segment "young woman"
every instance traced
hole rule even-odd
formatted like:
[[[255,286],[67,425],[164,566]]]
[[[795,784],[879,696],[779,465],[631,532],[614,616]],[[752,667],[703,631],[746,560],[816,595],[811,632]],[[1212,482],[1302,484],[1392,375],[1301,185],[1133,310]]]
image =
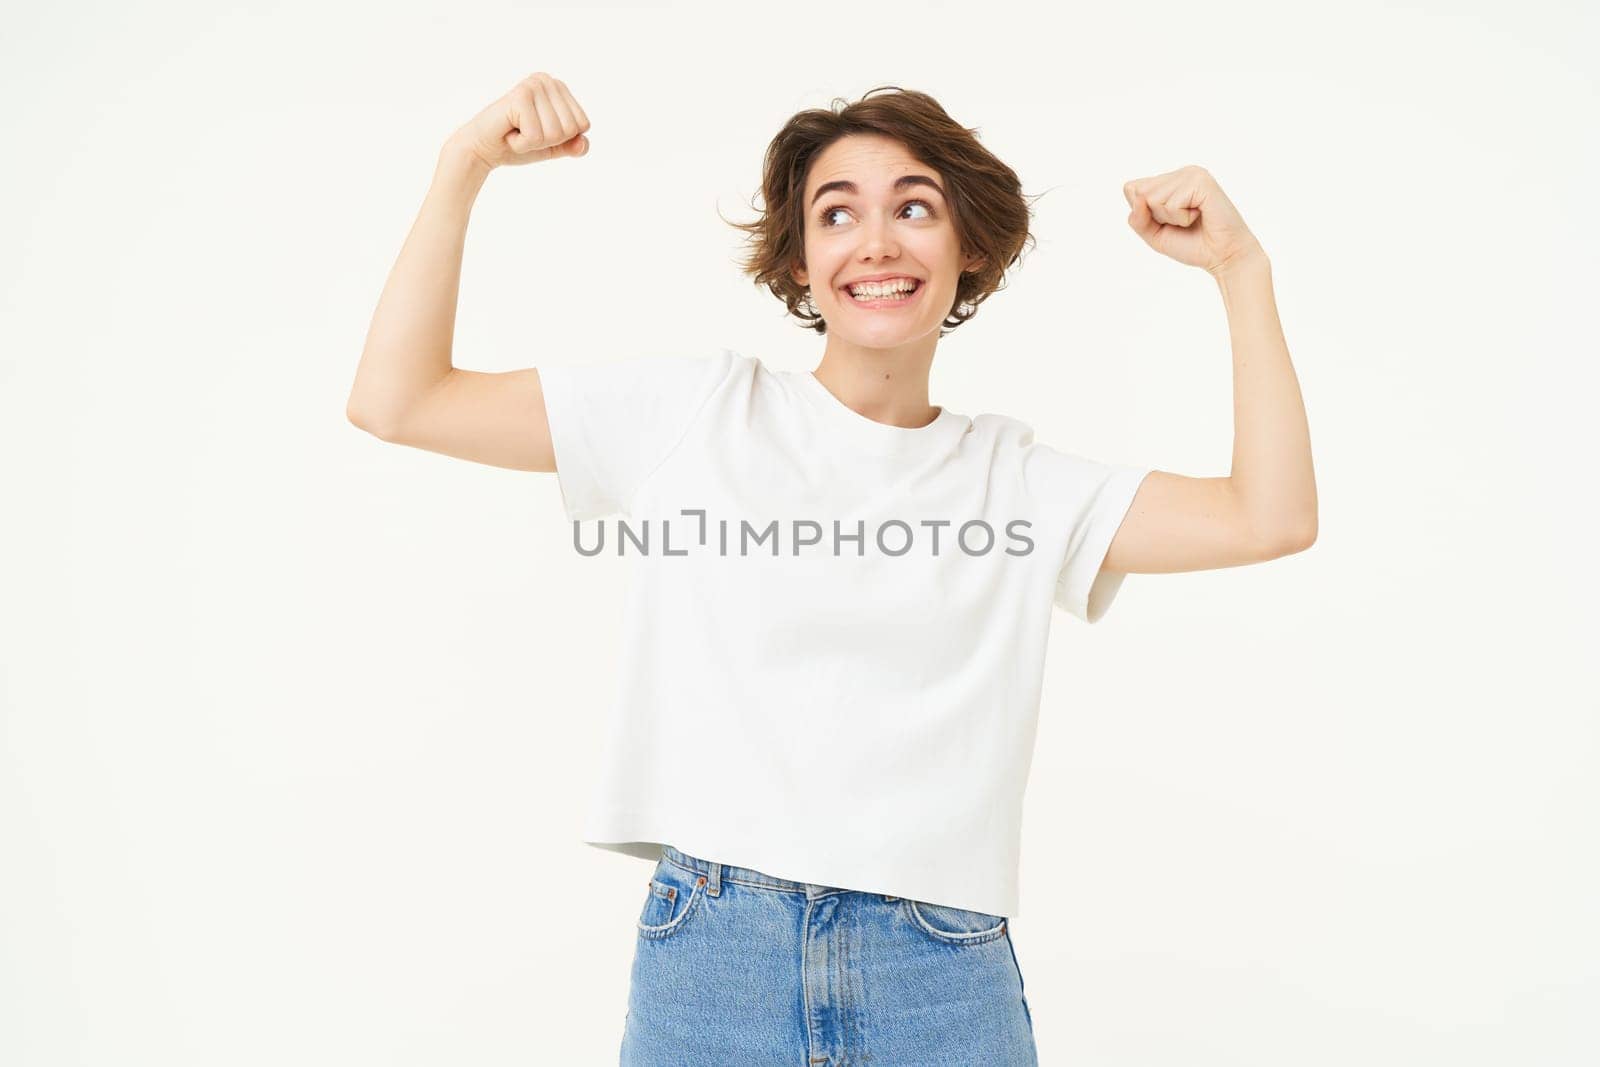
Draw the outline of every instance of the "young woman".
[[[1034,441],[1030,427],[1001,415],[964,416],[928,401],[929,372],[939,338],[969,319],[1020,257],[1031,213],[1014,174],[926,94],[896,90],[794,115],[769,145],[747,272],[826,342],[814,371],[786,372],[730,350],[709,349],[494,374],[452,367],[451,334],[466,222],[477,190],[495,167],[586,155],[589,119],[562,81],[539,72],[448,138],[423,208],[380,299],[349,403],[350,420],[382,439],[508,468],[555,473],[568,518],[627,517],[617,534],[638,556],[624,636],[625,666],[584,840],[655,862],[642,905],[621,1054],[624,1064],[1035,1064],[1035,1043],[1006,919],[1016,914],[1021,813],[1053,605],[1093,624],[1107,611],[1125,575],[1233,566],[1304,550],[1316,536],[1316,498],[1305,413],[1275,311],[1268,258],[1211,176],[1196,166],[1126,184],[1130,226],[1154,249],[1212,275],[1224,301],[1233,342],[1235,439],[1232,474],[1208,479],[1096,461]]]

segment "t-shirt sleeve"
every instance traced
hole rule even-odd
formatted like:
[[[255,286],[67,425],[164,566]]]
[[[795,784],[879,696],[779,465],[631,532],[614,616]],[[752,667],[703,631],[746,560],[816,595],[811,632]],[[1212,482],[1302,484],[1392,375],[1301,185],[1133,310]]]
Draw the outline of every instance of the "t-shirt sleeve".
[[[1097,622],[1111,606],[1126,576],[1118,572],[1101,570],[1106,554],[1143,481],[1153,467],[1102,462],[1040,444],[1033,444],[1027,449],[1023,470],[1028,492],[1053,530],[1066,533],[1065,551],[1059,567],[1054,594],[1054,604],[1087,623]]]
[[[585,365],[554,365],[538,367],[564,511],[570,520],[628,514],[636,490],[685,437],[696,416],[729,373],[734,355],[725,349],[713,355],[683,354],[632,357]]]

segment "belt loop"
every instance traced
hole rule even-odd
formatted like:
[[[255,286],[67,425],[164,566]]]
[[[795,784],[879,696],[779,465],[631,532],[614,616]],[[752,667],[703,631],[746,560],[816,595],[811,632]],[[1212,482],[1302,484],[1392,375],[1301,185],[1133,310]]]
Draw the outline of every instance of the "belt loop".
[[[709,861],[710,870],[707,894],[713,897],[720,896],[720,880],[722,864],[716,861]]]

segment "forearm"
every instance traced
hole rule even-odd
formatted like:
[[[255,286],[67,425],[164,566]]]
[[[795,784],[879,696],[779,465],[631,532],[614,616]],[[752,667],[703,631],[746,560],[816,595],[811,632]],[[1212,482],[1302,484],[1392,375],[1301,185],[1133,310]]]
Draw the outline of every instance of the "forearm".
[[[480,160],[451,141],[440,152],[433,180],[418,215],[387,280],[371,322],[347,406],[347,416],[371,431],[393,420],[416,397],[442,379],[452,368],[452,342],[466,232],[472,206],[489,170]]]
[[[1234,385],[1234,444],[1230,482],[1251,529],[1271,545],[1302,547],[1316,538],[1317,500],[1306,412],[1277,313],[1269,259],[1261,252],[1215,275],[1225,306],[1231,341]]]

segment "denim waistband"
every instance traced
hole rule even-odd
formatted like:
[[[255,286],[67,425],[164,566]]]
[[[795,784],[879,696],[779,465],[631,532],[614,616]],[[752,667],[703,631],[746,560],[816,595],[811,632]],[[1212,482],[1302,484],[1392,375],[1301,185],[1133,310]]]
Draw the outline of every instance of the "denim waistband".
[[[663,844],[663,857],[678,866],[706,877],[707,893],[712,897],[719,896],[722,881],[730,881],[753,887],[778,891],[803,892],[810,901],[829,894],[852,892],[853,890],[781,878],[754,869],[712,861],[689,855],[667,844]],[[900,898],[887,894],[876,894],[891,902]]]

